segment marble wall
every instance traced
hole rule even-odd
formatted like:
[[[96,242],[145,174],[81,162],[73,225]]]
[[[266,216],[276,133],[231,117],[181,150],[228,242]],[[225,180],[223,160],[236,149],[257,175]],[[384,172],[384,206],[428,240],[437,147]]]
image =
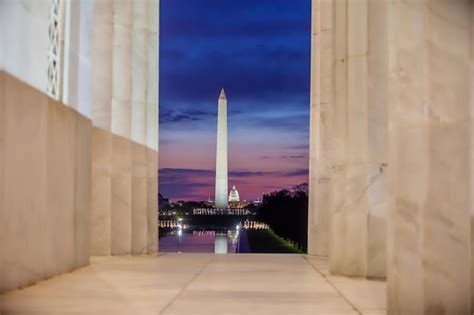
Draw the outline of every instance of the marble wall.
[[[67,2],[65,18],[65,53],[60,73],[63,78],[63,102],[56,102],[46,97],[49,7],[32,1],[15,2],[0,0],[0,15],[1,27],[0,124],[0,291],[20,287],[88,264],[90,255],[153,254],[157,253],[158,231],[157,213],[158,201],[157,171],[158,107],[158,0],[116,0]],[[90,116],[84,118],[78,111]]]
[[[388,309],[390,313],[471,314],[470,276],[471,266],[470,248],[471,244],[470,207],[472,173],[470,173],[470,153],[472,122],[469,118],[471,111],[471,57],[472,1],[430,1],[415,3],[397,2],[391,9],[391,20],[398,21],[391,30],[391,49],[394,53],[390,69],[390,155],[392,203],[389,222],[388,279]]]
[[[0,59],[0,69],[4,70],[39,90],[45,92],[47,86],[46,77],[48,65],[47,55],[49,42],[48,32],[49,10],[49,2],[46,6],[43,1],[30,0],[16,1],[0,0],[0,36],[1,40]],[[43,52],[42,58],[38,56],[38,52]]]
[[[88,264],[89,260],[90,159],[91,121],[62,104],[49,98],[45,94],[1,71],[0,76],[1,95],[0,110],[2,122],[0,126],[0,162],[0,189],[0,217],[0,292],[26,285]]]

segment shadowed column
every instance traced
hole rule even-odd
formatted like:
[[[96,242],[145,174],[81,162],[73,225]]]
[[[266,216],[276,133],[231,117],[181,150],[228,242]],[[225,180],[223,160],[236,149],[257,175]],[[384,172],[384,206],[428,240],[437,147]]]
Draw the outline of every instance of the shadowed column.
[[[310,144],[309,202],[308,219],[308,253],[327,256],[328,252],[330,227],[331,159],[331,141],[332,109],[332,76],[333,60],[332,47],[333,43],[332,26],[333,0],[313,0],[312,22],[311,93],[310,122],[311,127]]]
[[[147,28],[147,0],[135,0],[133,4],[132,65],[132,124],[131,137],[133,141],[132,146],[133,163],[132,170],[132,254],[145,254],[147,251],[147,175],[146,118],[147,73],[147,39],[148,35]]]
[[[112,100],[112,119],[111,123],[112,129],[112,179],[111,183],[112,191],[111,208],[112,254],[130,254],[132,245],[131,228],[132,224],[131,175],[132,159],[131,126],[131,82],[132,78],[131,67],[132,38],[131,34],[132,18],[132,1],[126,0],[115,0],[114,5],[113,51]]]
[[[158,39],[159,31],[159,0],[147,0],[148,26],[148,39],[147,43],[148,47],[147,70],[147,109],[146,107],[147,135],[146,143],[147,147],[147,250],[148,254],[155,254],[158,250],[158,155],[158,117],[159,113],[158,108],[158,47],[159,43]]]
[[[111,116],[112,94],[112,60],[113,18],[114,4],[113,0],[94,1],[93,18],[92,63],[92,96],[91,113],[93,126],[92,130],[91,165],[91,186],[90,247],[91,255],[111,255],[111,194],[112,190],[111,185]]]

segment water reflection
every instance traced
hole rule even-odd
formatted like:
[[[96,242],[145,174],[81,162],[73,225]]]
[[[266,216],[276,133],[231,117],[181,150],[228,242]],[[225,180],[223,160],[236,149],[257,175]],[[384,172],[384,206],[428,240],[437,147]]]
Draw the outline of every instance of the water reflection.
[[[242,232],[238,229],[232,230],[226,229],[222,230],[210,229],[182,229],[178,227],[162,234],[159,241],[159,252],[199,253],[214,253],[214,250],[216,235],[222,234],[227,236],[227,253],[235,253],[242,252],[239,248],[240,241]]]

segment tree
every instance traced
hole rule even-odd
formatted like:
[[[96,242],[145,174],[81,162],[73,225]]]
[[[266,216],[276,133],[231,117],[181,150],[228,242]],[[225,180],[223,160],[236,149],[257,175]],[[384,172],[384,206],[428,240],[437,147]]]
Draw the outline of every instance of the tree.
[[[283,237],[291,240],[296,243],[306,251],[307,249],[307,241],[308,187],[306,183],[295,186],[290,190],[280,190],[264,195],[263,200],[257,215],[257,220],[262,221],[270,225],[277,234]]]

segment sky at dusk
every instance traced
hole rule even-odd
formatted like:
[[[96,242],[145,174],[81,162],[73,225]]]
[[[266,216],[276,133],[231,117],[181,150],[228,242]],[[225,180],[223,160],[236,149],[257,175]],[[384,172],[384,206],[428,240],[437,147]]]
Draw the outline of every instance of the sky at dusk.
[[[228,107],[229,188],[236,186],[242,199],[255,200],[263,193],[290,187],[308,181],[310,58],[310,0],[198,0],[171,0],[160,2],[160,144],[159,177],[160,193],[173,200],[205,200],[214,198],[215,164],[218,96],[221,88],[225,89]]]

